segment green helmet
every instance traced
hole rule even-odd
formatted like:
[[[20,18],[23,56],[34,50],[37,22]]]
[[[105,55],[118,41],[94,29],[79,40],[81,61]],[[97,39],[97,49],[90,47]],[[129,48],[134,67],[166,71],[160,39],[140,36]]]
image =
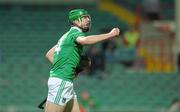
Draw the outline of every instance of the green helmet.
[[[69,21],[71,22],[78,19],[83,17],[85,15],[89,15],[89,14],[86,10],[82,9],[73,9],[75,10],[71,10],[68,15]]]

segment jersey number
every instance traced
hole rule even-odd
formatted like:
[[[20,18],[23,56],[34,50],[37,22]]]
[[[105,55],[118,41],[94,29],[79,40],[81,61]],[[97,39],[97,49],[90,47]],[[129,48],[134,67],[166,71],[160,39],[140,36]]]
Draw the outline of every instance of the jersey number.
[[[68,34],[68,32],[62,36],[58,42],[58,44],[55,49],[55,51],[58,55],[59,53],[60,52],[62,43],[67,36]]]

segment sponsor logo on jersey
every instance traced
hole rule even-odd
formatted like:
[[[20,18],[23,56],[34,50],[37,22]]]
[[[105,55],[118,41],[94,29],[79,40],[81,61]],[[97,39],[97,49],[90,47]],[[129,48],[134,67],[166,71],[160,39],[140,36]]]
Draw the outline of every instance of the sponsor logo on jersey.
[[[62,101],[62,103],[65,103],[66,102],[66,98],[63,98]]]

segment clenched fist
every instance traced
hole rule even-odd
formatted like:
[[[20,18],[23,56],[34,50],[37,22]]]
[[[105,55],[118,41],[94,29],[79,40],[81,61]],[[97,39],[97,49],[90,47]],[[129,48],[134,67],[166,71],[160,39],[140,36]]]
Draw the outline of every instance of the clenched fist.
[[[114,28],[108,33],[113,37],[118,36],[120,32],[120,29],[118,28]]]

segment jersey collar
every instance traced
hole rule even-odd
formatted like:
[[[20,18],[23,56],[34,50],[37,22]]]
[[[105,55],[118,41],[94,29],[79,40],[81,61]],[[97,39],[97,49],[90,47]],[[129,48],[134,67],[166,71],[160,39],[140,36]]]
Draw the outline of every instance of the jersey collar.
[[[72,26],[74,27],[70,27],[77,30],[80,32],[81,32],[83,31],[79,28],[75,26]]]

